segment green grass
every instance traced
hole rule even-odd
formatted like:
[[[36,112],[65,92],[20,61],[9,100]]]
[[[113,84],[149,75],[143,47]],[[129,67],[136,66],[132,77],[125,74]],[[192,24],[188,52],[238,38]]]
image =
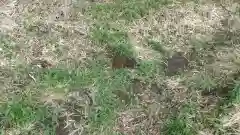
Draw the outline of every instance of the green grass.
[[[58,116],[57,112],[53,112],[53,110],[49,107],[43,105],[30,97],[26,97],[26,95],[20,95],[22,96],[11,97],[14,99],[11,99],[5,103],[0,106],[1,113],[0,114],[1,118],[0,119],[0,123],[2,131],[2,133],[6,130],[16,129],[17,130],[22,134],[39,134],[40,131],[44,134],[53,135],[55,134],[56,124],[58,120]]]
[[[89,14],[95,19],[99,21],[102,21],[107,20],[111,22],[112,21],[120,20],[133,21],[136,19],[138,19],[148,14],[150,10],[155,9],[161,8],[163,6],[171,3],[171,0],[141,0],[143,1],[133,0],[130,1],[126,0],[116,0],[115,2],[109,3],[97,4],[91,7],[90,12]]]
[[[2,50],[1,53],[3,53],[6,58],[11,59],[13,56],[14,51],[13,53],[14,48],[16,48],[16,43],[13,38],[12,38],[8,35],[0,35],[0,46]]]
[[[102,45],[105,45],[105,48],[110,52],[108,53],[116,55],[115,54],[123,56],[133,57],[134,55],[134,54],[130,40],[127,34],[124,30],[120,29],[111,28],[109,25],[105,24],[100,24],[93,28],[92,32],[92,36],[91,36],[94,41],[96,41]]]
[[[108,126],[114,124],[114,120],[116,116],[116,112],[118,112],[121,108],[125,106],[124,104],[121,104],[120,100],[114,95],[114,91],[121,90],[127,90],[131,81],[128,74],[129,74],[128,71],[124,71],[119,70],[121,71],[116,71],[111,74],[111,76],[107,77],[102,77],[106,79],[99,79],[99,80],[96,84],[97,91],[96,96],[96,102],[98,106],[99,110],[97,110],[93,113],[92,122],[94,126],[94,127],[99,128],[99,126]]]
[[[0,68],[1,82],[4,86],[0,102],[0,127],[3,135],[5,131],[31,135],[38,134],[55,135],[57,123],[63,124],[59,114],[63,115],[62,119],[67,120],[65,116],[75,113],[80,116],[70,116],[72,124],[68,125],[67,130],[73,132],[82,129],[82,134],[101,135],[135,134],[194,135],[205,129],[221,134],[231,132],[222,127],[221,116],[225,116],[234,106],[239,104],[239,85],[236,77],[238,70],[236,63],[239,59],[237,54],[223,56],[230,61],[223,59],[218,55],[227,54],[225,50],[232,49],[233,45],[228,44],[230,40],[238,41],[233,32],[227,33],[227,37],[222,35],[221,31],[216,31],[216,35],[213,35],[213,43],[200,39],[191,40],[183,44],[192,48],[191,52],[186,49],[183,53],[192,55],[189,59],[191,67],[180,74],[169,76],[165,73],[167,60],[171,52],[177,51],[159,39],[162,35],[173,38],[181,38],[168,31],[161,31],[162,22],[175,15],[164,16],[166,8],[171,4],[169,13],[174,12],[179,13],[179,6],[184,13],[184,6],[179,1],[165,0],[115,0],[108,2],[91,2],[83,17],[76,9],[76,19],[52,21],[49,25],[45,20],[49,14],[54,14],[57,5],[48,5],[44,2],[35,2],[34,10],[28,9],[24,10],[20,23],[21,29],[0,36],[0,63],[3,57],[10,63]],[[138,63],[135,69],[111,69],[113,55],[127,56],[136,59]],[[131,34],[139,40],[142,47],[151,50],[154,54],[160,53],[161,58],[153,59],[142,59],[138,57]],[[52,67],[40,68],[30,62],[39,59],[54,61]],[[224,96],[218,95],[225,86],[230,86]],[[82,35],[78,33],[82,27],[89,29],[88,33]],[[33,56],[34,50],[40,48],[39,52],[44,52],[39,56]],[[138,29],[144,33],[132,32],[139,30],[133,28],[136,24],[144,27]],[[51,99],[51,95],[63,94],[61,98]],[[94,101],[91,105],[86,99],[86,95]],[[201,92],[215,90],[216,91],[205,95]],[[85,26],[80,26],[82,21],[90,22]],[[216,101],[206,103],[212,96]],[[152,30],[158,32],[156,36],[150,34]],[[152,89],[152,85],[159,86],[156,91]],[[146,25],[150,20],[155,26]],[[44,103],[46,98],[50,98],[51,102]],[[221,66],[211,66],[219,62]],[[77,92],[74,99],[70,95]],[[119,117],[127,117],[122,122]],[[174,47],[182,49],[177,43]],[[188,39],[180,39],[181,42]],[[89,52],[89,46],[93,47]],[[122,127],[123,124],[130,127]],[[114,131],[120,128],[121,131]],[[201,8],[199,4],[196,8]],[[159,93],[155,92],[161,89]]]
[[[161,8],[159,7],[172,3],[168,0],[159,0],[161,1],[153,0],[145,0],[141,1],[133,0],[129,1],[127,0],[121,1],[117,0],[112,3],[106,3],[93,5],[89,11],[90,16],[95,20],[92,30],[92,32],[91,36],[94,41],[96,41],[101,44],[106,45],[107,50],[114,54],[126,56],[130,57],[134,57],[134,52],[132,48],[131,39],[129,39],[128,35],[123,22],[129,22],[134,21],[132,20],[138,19],[148,14],[148,12],[152,9]],[[111,23],[112,21],[114,22],[118,20],[124,20],[124,21],[120,23]],[[108,20],[107,22],[104,20]]]
[[[205,73],[199,73],[198,75],[194,76],[190,79],[188,81],[190,82],[185,82],[188,84],[189,88],[195,89],[198,90],[205,90],[210,91],[212,89],[216,88],[218,85],[217,79],[212,76],[211,74]]]
[[[81,91],[90,86],[94,87],[96,89],[94,98],[96,107],[90,107],[92,108],[86,121],[90,121],[90,131],[92,130],[95,132],[103,127],[106,127],[114,124],[114,120],[116,117],[116,113],[124,106],[114,93],[114,91],[121,90],[127,90],[127,89],[131,83],[130,71],[124,70],[109,71],[109,75],[102,64],[96,63],[87,68],[83,69],[65,70],[67,69],[44,69],[42,72],[41,70],[35,75],[39,75],[36,80],[37,84],[31,88],[37,88],[40,93],[42,92],[44,93],[50,91],[48,90],[58,93],[63,93],[67,91],[70,92],[75,88]],[[13,128],[24,126],[24,124],[29,124],[34,123],[39,121],[48,122],[52,121],[47,121],[54,113],[45,106],[41,105],[40,101],[35,101],[35,100],[22,95],[18,97],[13,97],[13,101],[8,101],[4,104],[3,104],[1,109],[4,113],[0,115],[3,117],[2,122],[4,126],[6,123],[10,123]],[[46,130],[54,134],[55,129],[54,125],[56,125],[56,120],[51,123],[48,123],[52,125],[44,125],[48,127],[41,127],[40,129],[45,128],[49,128]],[[35,95],[37,99],[39,95]],[[30,133],[31,134],[36,131],[35,130]],[[39,123],[43,125],[45,123]],[[45,89],[45,91],[41,91]],[[21,132],[24,133],[25,131]]]
[[[160,42],[152,40],[148,40],[148,44],[152,49],[157,51],[161,53],[162,55],[167,56],[169,55],[166,53],[168,53],[164,47],[164,44],[160,43]]]
[[[193,103],[189,103],[185,105],[179,110],[178,114],[173,114],[172,116],[168,117],[170,118],[166,121],[164,129],[164,134],[171,135],[192,135],[196,134],[197,130],[198,129],[194,126],[197,125],[193,122],[196,120],[194,120],[196,113],[197,109],[196,111],[195,107],[196,109],[195,105],[190,105]]]
[[[95,131],[103,128],[101,127],[106,127],[114,124],[114,119],[116,118],[116,114],[121,108],[125,106],[125,105],[121,103],[114,93],[114,91],[121,90],[125,90],[125,92],[131,83],[130,72],[126,70],[106,71],[105,65],[100,62],[94,63],[90,67],[78,69],[71,70],[61,69],[52,69],[44,71],[40,78],[39,82],[41,89],[46,88],[52,90],[56,92],[64,92],[64,90],[71,92],[74,87],[78,91],[82,91],[86,88],[90,87],[94,87],[93,91],[96,96],[94,97],[95,101],[95,107],[90,107],[92,108],[87,119],[88,122],[89,120],[90,130]]]
[[[189,126],[185,119],[181,118],[171,118],[167,123],[165,134],[172,135],[192,135],[194,134],[191,128],[190,126],[189,128]]]
[[[153,61],[149,60],[150,61],[142,61],[139,63],[138,70],[137,68],[135,75],[136,73],[136,78],[140,78],[140,79],[145,81],[146,82],[151,82],[160,78],[156,78],[159,76],[164,76],[164,66],[161,62],[157,61]]]
[[[232,102],[232,103],[237,104],[240,102],[240,89],[239,82],[237,82],[233,90],[230,98]]]

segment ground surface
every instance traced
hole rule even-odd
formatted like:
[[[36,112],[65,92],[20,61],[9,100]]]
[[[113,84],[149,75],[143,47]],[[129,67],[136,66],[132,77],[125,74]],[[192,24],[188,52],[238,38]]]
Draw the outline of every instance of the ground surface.
[[[219,135],[240,134],[240,84],[239,80],[240,58],[240,6],[238,1],[196,0],[95,0],[91,1],[81,0],[0,0],[0,112],[0,132],[4,135],[109,135]]]

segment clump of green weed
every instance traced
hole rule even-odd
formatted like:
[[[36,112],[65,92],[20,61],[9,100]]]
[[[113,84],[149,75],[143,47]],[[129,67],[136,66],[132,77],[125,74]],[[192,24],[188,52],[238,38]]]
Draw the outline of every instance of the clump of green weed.
[[[165,126],[166,130],[166,134],[171,135],[194,135],[192,134],[192,130],[189,126],[185,119],[176,117],[175,118],[171,118],[171,120],[169,120],[166,127]]]
[[[107,45],[106,46],[105,48],[109,50],[107,51],[111,51],[109,52],[115,54],[122,56],[126,56],[131,57],[134,55],[134,52],[128,36],[127,33],[122,30],[113,29],[111,28],[107,25],[102,25],[104,26],[95,26],[97,27],[93,28],[92,35],[92,39],[103,45]]]
[[[118,90],[127,91],[131,82],[131,80],[130,73],[126,70],[118,70],[111,72],[109,77],[102,77],[104,78],[98,80],[96,83],[97,90],[95,99],[98,107],[91,115],[91,122],[93,127],[98,127],[101,125],[109,126],[109,124],[113,124],[115,120],[116,116],[116,112],[120,110],[123,107],[125,107],[125,105],[121,103],[114,93],[114,92]]]
[[[16,129],[14,130],[19,130],[20,133],[27,134],[35,134],[40,132],[51,135],[55,134],[55,130],[57,123],[57,116],[58,114],[51,109],[36,101],[30,98],[23,95],[23,96],[18,97],[14,97],[10,100],[5,103],[2,103],[0,107],[1,112],[0,113],[0,123],[2,129],[5,130],[11,130]]]
[[[139,65],[137,69],[135,74],[136,74],[138,78],[141,78],[146,81],[151,81],[157,78],[157,75],[163,75],[164,73],[164,65],[163,67],[162,63],[155,61],[141,61],[140,60]]]
[[[167,121],[164,128],[164,133],[168,135],[192,135],[196,134],[197,129],[195,128],[194,119],[195,118],[197,113],[195,108],[196,108],[194,104],[190,103],[183,106],[180,110],[179,114],[171,116]]]

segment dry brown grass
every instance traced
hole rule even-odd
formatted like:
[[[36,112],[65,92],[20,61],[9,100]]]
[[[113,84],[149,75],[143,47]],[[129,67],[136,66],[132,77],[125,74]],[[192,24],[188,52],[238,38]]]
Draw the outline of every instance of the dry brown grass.
[[[186,55],[195,68],[192,72],[194,73],[199,72],[195,70],[212,70],[220,75],[224,74],[228,75],[239,70],[238,65],[239,54],[237,47],[239,44],[237,36],[239,23],[238,22],[239,17],[234,14],[229,15],[229,9],[231,9],[233,13],[239,7],[238,3],[230,3],[232,4],[226,2],[221,4],[213,2],[203,2],[199,4],[192,2],[187,2],[183,4],[175,3],[160,10],[150,12],[150,15],[136,21],[128,27],[130,33],[135,42],[134,46],[140,57],[145,57],[146,59],[150,59],[155,57],[160,54],[154,51],[153,51],[147,43],[145,39],[152,39],[159,42],[170,54],[172,54],[177,51],[182,52]],[[196,55],[200,54],[203,59],[200,58],[199,61],[203,67],[197,67],[196,63],[197,61],[189,56],[194,53]],[[219,39],[224,39],[223,46],[218,46]],[[192,52],[193,48],[197,49],[197,52]],[[227,21],[228,23],[224,25],[223,21]],[[227,35],[233,38],[227,39]],[[214,50],[210,49],[214,46]],[[213,60],[210,59],[214,56]],[[224,37],[224,33],[226,34]]]
[[[163,73],[160,75],[156,75],[144,84],[136,84],[143,88],[135,88],[134,98],[137,98],[137,105],[133,105],[120,111],[115,122],[114,129],[110,126],[105,129],[97,129],[104,134],[114,131],[131,135],[137,133],[137,131],[156,135],[160,133],[167,118],[181,109],[184,104],[193,103],[198,105],[196,113],[186,116],[192,118],[199,114],[206,114],[215,109],[221,97],[210,95],[202,95],[201,91],[206,89],[200,82],[208,77],[217,84],[211,84],[212,87],[223,86],[228,85],[235,77],[239,70],[240,59],[238,34],[240,29],[240,18],[235,12],[239,8],[239,4],[232,1],[225,1],[221,3],[212,1],[202,1],[197,3],[187,1],[183,2],[176,2],[161,9],[153,10],[149,11],[150,14],[132,22],[128,25],[123,21],[112,22],[115,27],[121,27],[127,31],[130,42],[138,58],[142,61],[157,61],[164,64],[166,55],[155,50],[148,44],[147,40],[153,40],[159,42],[170,56],[177,51],[182,52],[188,57],[191,67],[179,75],[173,76],[167,76]],[[92,24],[82,12],[88,2],[84,1],[79,5],[68,0],[63,1],[47,0],[42,1],[38,0],[30,1],[21,0],[17,1],[4,1],[0,6],[0,34],[9,38],[10,43],[14,46],[8,50],[0,47],[0,76],[5,77],[3,82],[4,90],[10,89],[16,92],[15,84],[13,82],[14,75],[6,74],[8,71],[1,71],[6,69],[10,71],[19,65],[23,65],[27,66],[38,65],[40,61],[47,61],[53,67],[62,67],[67,69],[71,69],[85,67],[89,64],[88,62],[95,59],[95,55],[106,54],[104,49],[96,45],[89,38],[89,32]],[[87,118],[91,108],[89,96],[83,93],[69,93],[66,91],[59,93],[46,89],[42,94],[41,101],[47,104],[63,110],[62,114],[64,129],[69,130],[69,134],[84,134],[89,127],[85,127],[86,121],[81,119]],[[223,120],[223,129],[232,128],[239,134],[239,108],[229,113],[228,117]],[[199,129],[199,135],[212,135],[214,129],[203,126],[199,123],[193,123],[201,125]],[[29,82],[36,82],[35,76],[29,74],[23,74],[21,80],[33,80]],[[197,49],[196,57],[191,58],[193,48]],[[152,88],[155,83],[159,85],[156,91]],[[26,126],[26,130],[31,130],[31,124]],[[10,52],[13,57],[9,58],[6,55]],[[77,103],[81,107],[72,108]],[[102,58],[108,62],[109,60],[105,56]],[[135,73],[134,69],[131,74]],[[78,116],[79,112],[82,116]],[[15,133],[19,132],[12,130]],[[107,3],[110,1],[103,1]]]
[[[17,61],[21,60],[24,64],[30,64],[37,60],[45,60],[55,66],[59,65],[64,64],[68,66],[74,66],[69,64],[73,61],[77,63],[83,63],[87,60],[92,59],[94,53],[103,51],[95,45],[87,38],[87,34],[89,30],[89,27],[86,20],[79,11],[73,11],[78,9],[73,8],[73,3],[57,1],[28,1],[30,2],[22,1],[15,2],[4,5],[9,8],[3,9],[5,15],[1,19],[1,30],[5,30],[1,33],[6,33],[7,30],[11,38],[16,44],[20,44],[17,51],[14,56]]]
[[[172,77],[165,77],[165,82],[159,82],[159,84],[166,83],[166,88],[172,92],[170,92],[175,102],[182,104],[195,100],[199,105],[204,106],[200,112],[203,113],[216,109],[219,101],[222,97],[211,96],[213,95],[206,96],[202,95],[201,92],[195,90],[202,90],[201,86],[195,89],[194,91],[189,90],[189,84],[183,84],[183,82],[193,79],[199,79],[201,74],[205,74],[216,82],[217,86],[213,84],[213,87],[224,87],[232,83],[232,81],[239,72],[239,56],[238,49],[240,41],[238,37],[239,29],[239,16],[237,12],[239,8],[239,3],[232,1],[214,2],[215,1],[202,1],[197,4],[193,2],[179,3],[177,2],[160,10],[154,11],[150,11],[150,15],[144,17],[134,22],[129,26],[127,28],[131,36],[130,39],[134,40],[133,44],[138,55],[138,57],[148,60],[152,59],[159,60],[162,54],[151,49],[146,40],[147,39],[152,39],[161,43],[166,50],[171,54],[177,51],[182,52],[189,58],[190,63],[193,68],[183,73],[185,75]],[[236,124],[238,112],[236,112],[228,121],[227,126]],[[201,134],[205,134],[209,135],[213,133],[212,129],[205,129],[198,133]],[[193,53],[191,48],[198,48],[197,53],[195,52],[198,56],[192,59],[189,55]],[[197,64],[198,59],[201,65]]]
[[[129,27],[130,32],[134,35],[138,43],[144,43],[145,38],[151,38],[160,42],[169,50],[179,51],[186,52],[191,49],[191,40],[197,38],[201,38],[205,40],[212,40],[212,37],[217,30],[222,27],[221,20],[225,19],[228,14],[225,10],[213,3],[209,3],[203,4],[197,6],[194,2],[190,2],[182,5],[177,3],[169,7],[164,8],[160,11],[153,11],[149,17],[145,17],[133,23],[133,25]]]
[[[237,105],[232,109],[233,110],[229,112],[227,116],[225,116],[222,118],[223,128],[226,129],[230,129],[234,130],[235,133],[238,134],[240,133],[240,117],[239,119],[240,113],[239,108],[237,106],[239,105]]]
[[[96,54],[103,52],[103,49],[95,45],[88,37],[89,29],[89,24],[81,12],[85,5],[83,5],[84,1],[80,4],[81,8],[75,7],[74,3],[68,3],[71,1],[62,1],[46,0],[42,1],[38,0],[30,1],[21,0],[17,1],[5,1],[3,5],[0,3],[0,36],[4,36],[7,41],[7,45],[14,45],[11,48],[7,47],[4,48],[0,47],[0,65],[1,83],[3,87],[0,89],[2,93],[1,97],[6,97],[1,99],[1,102],[5,102],[15,93],[22,93],[19,85],[17,80],[19,76],[26,76],[25,73],[19,75],[15,75],[15,69],[18,73],[18,68],[23,65],[27,68],[40,64],[39,62],[45,61],[53,68],[59,67],[69,69],[84,67],[92,60],[96,58]],[[56,108],[64,109],[65,114],[63,114],[64,119],[63,123],[66,129],[69,130],[69,134],[81,133],[82,128],[81,121],[74,121],[78,117],[76,113],[68,108],[75,105],[66,103],[80,102],[81,101],[67,101],[72,98],[65,94],[57,92],[51,92],[51,89],[46,89],[39,93],[38,98],[42,98],[39,100],[49,106],[52,106]],[[25,132],[32,130],[31,125],[33,123],[28,123],[26,130],[24,128],[16,129],[9,129],[6,134],[18,134]],[[20,81],[32,80],[33,84],[36,83],[36,77],[27,71],[26,78]],[[87,105],[83,105],[85,111],[88,111]],[[78,100],[84,95],[80,94]],[[83,112],[85,116],[89,112]],[[28,89],[24,86],[22,89]],[[6,55],[11,55],[10,58]]]

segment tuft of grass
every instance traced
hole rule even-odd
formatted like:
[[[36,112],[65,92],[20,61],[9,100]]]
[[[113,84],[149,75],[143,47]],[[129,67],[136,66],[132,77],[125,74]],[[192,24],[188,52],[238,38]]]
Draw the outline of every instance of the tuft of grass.
[[[134,21],[132,20],[138,19],[148,14],[148,13],[151,9],[155,9],[159,8],[164,5],[171,3],[171,0],[140,0],[142,1],[134,0],[116,0],[113,2],[109,3],[97,4],[91,7],[90,12],[91,15],[94,19],[102,21],[106,20],[110,21],[121,20]]]
[[[194,49],[198,52],[202,52],[203,54],[203,52],[208,50],[213,46],[211,45],[210,45],[207,43],[208,42],[202,39],[192,39],[191,41],[191,45],[192,44]]]
[[[171,118],[171,120],[169,120],[165,128],[166,128],[165,134],[170,135],[193,135],[192,129],[189,126],[185,119],[181,118],[180,118],[174,117],[176,118]]]
[[[120,98],[115,96],[114,92],[119,90],[126,91],[128,90],[129,86],[131,83],[131,79],[129,71],[125,70],[118,70],[114,71],[109,73],[111,73],[109,77],[104,77],[97,82],[96,81],[96,86],[97,90],[95,99],[98,107],[92,112],[91,116],[91,120],[92,128],[95,128],[95,130],[99,130],[100,127],[105,127],[105,128],[109,127],[109,124],[113,126],[116,118],[117,114],[118,111],[125,107],[125,105],[121,103],[121,102]]]
[[[230,100],[233,104],[239,104],[240,102],[240,87],[239,82],[236,82],[236,83],[233,90],[231,91]]]
[[[136,71],[136,73],[137,77],[141,78],[146,81],[149,82],[147,81],[151,82],[151,81],[156,79],[158,76],[159,75],[163,75],[164,73],[164,67],[160,62],[156,61],[140,61],[139,65]]]
[[[64,90],[64,92],[71,92],[72,90],[81,92],[88,88],[90,93],[94,93],[94,97],[90,97],[94,100],[94,106],[90,106],[90,111],[86,114],[87,118],[85,120],[89,126],[85,130],[92,133],[100,132],[106,132],[103,130],[107,130],[112,126],[108,126],[110,125],[114,126],[115,121],[118,111],[125,107],[125,104],[122,104],[120,98],[115,95],[114,92],[120,90],[124,91],[128,91],[129,87],[131,83],[131,74],[128,70],[122,69],[111,71],[113,70],[106,70],[106,63],[101,61],[97,61],[93,62],[86,68],[66,69],[57,68],[53,69],[45,69],[37,80],[40,85],[41,89],[53,90],[54,92],[58,92]],[[81,103],[77,103],[76,107],[82,105]]]
[[[0,34],[0,43],[1,53],[3,53],[4,57],[10,59],[12,59],[14,55],[13,56],[14,52],[14,48],[15,49],[17,45],[15,41],[11,36],[7,35],[1,35],[1,32]]]
[[[161,54],[165,56],[165,55],[168,56],[166,50],[167,49],[165,49],[163,44],[157,41],[152,40],[148,40],[148,45],[153,49],[161,53]]]
[[[44,134],[53,135],[55,134],[55,130],[57,123],[57,116],[59,115],[50,108],[42,104],[31,98],[27,97],[23,95],[24,96],[15,97],[5,103],[2,103],[0,107],[1,112],[0,115],[0,124],[2,129],[6,131],[11,130],[17,130],[22,134],[37,134],[40,132]]]
[[[61,88],[80,87],[86,87],[90,85],[94,84],[105,75],[105,70],[104,70],[106,67],[107,66],[105,61],[101,60],[97,61],[95,61],[89,62],[87,66],[85,67],[79,68],[81,67],[73,68],[66,68],[63,66],[54,68],[46,69],[41,70],[37,75],[38,77],[38,83],[41,85],[39,86],[50,87],[64,86]]]
[[[192,135],[196,134],[197,129],[196,128],[194,123],[195,119],[193,118],[197,117],[196,114],[196,105],[194,103],[190,103],[183,105],[184,106],[180,109],[179,114],[177,114],[172,116],[166,121],[164,129],[164,134],[171,135]]]
[[[216,79],[209,74],[205,73],[198,73],[198,75],[193,76],[191,80],[190,78],[190,82],[189,80],[186,82],[190,89],[191,88],[197,90],[202,90],[209,91],[217,87],[218,85],[218,83]]]
[[[44,73],[42,73],[40,78],[39,79],[41,80],[41,84],[44,86],[51,87],[56,87],[61,88],[68,87],[72,80],[74,76],[74,74],[72,72],[65,69],[52,69],[48,70],[42,72]]]
[[[109,50],[107,51],[111,51],[109,52],[115,54],[122,56],[134,57],[134,52],[132,46],[128,37],[127,33],[120,29],[121,30],[111,28],[107,25],[102,25],[104,26],[98,26],[94,28],[93,27],[92,34],[92,39],[103,45],[107,45],[106,46],[105,48]]]
[[[112,2],[108,3],[104,3],[92,5],[90,9],[88,10],[88,14],[95,20],[96,20],[92,30],[92,32],[91,36],[93,40],[103,45],[106,45],[106,47],[111,53],[124,56],[133,57],[135,55],[133,50],[132,45],[129,39],[127,32],[124,31],[124,26],[116,28],[111,28],[114,25],[116,25],[116,23],[110,23],[118,20],[123,20],[127,22],[130,22],[136,19],[138,19],[148,14],[148,12],[152,9],[156,9],[171,2],[170,0],[145,0],[141,1],[133,0],[130,1],[126,0],[119,0]],[[106,23],[105,19],[109,21]]]

